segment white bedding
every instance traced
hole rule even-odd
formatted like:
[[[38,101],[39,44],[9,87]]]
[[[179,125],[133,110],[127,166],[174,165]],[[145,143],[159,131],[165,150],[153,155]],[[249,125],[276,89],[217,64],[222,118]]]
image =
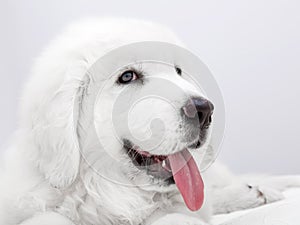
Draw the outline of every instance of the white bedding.
[[[214,225],[300,225],[300,189],[292,189],[285,192],[284,194],[286,198],[284,200],[253,209],[245,210],[232,213],[214,216],[213,221]]]

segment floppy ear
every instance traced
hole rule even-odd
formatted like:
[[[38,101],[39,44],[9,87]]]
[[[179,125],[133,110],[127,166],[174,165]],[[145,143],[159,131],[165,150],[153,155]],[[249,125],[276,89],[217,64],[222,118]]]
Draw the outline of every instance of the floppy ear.
[[[35,157],[36,163],[40,170],[53,187],[60,188],[66,188],[75,181],[78,173],[80,161],[80,154],[77,135],[78,112],[79,108],[79,102],[77,96],[82,94],[84,91],[84,85],[82,81],[74,77],[64,81],[62,85],[48,96],[45,97],[40,104],[39,108],[35,114],[32,122],[33,126],[33,140],[37,149]]]

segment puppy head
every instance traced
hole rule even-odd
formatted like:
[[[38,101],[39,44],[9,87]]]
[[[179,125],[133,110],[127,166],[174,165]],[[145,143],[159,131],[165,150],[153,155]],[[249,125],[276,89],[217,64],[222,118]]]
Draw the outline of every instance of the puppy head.
[[[208,70],[195,56],[177,45],[182,45],[170,31],[149,23],[133,21],[88,21],[71,27],[40,59],[34,71],[34,75],[25,92],[23,123],[31,132],[35,148],[36,161],[41,171],[53,186],[67,187],[77,178],[81,158],[101,175],[127,183],[142,185],[144,189],[164,191],[173,189],[176,181],[175,172],[196,167],[190,152],[203,152],[209,143],[214,109],[213,104],[201,90],[202,86],[209,89],[214,81],[196,82],[193,76],[207,74]],[[186,196],[188,191],[195,191],[192,186],[187,189],[179,183],[182,194]],[[202,182],[198,173],[190,173],[198,183]],[[177,184],[184,179],[177,177]],[[208,96],[215,98],[213,91]]]
[[[103,174],[103,161],[110,162],[110,171],[104,175],[116,180],[115,174],[125,174],[128,183],[138,185],[147,190],[153,190],[167,191],[173,188],[176,183],[190,209],[195,210],[199,208],[203,200],[203,183],[199,170],[191,153],[198,151],[202,153],[211,148],[206,148],[209,142],[214,107],[201,90],[199,84],[191,74],[201,73],[210,75],[197,58],[186,50],[173,44],[158,42],[140,42],[123,46],[115,50],[103,57],[88,71],[86,76],[90,83],[86,93],[90,93],[83,102],[83,106],[94,106],[93,110],[82,112],[83,117],[91,119],[84,122],[80,137],[87,141],[81,147],[85,160],[95,169]],[[106,155],[110,155],[105,160],[95,161],[95,159],[104,159]],[[190,196],[198,196],[195,202]],[[164,53],[158,53],[154,50],[159,49]],[[94,148],[96,141],[100,141],[96,148]],[[92,133],[94,128],[96,135]],[[119,168],[118,173],[115,168]],[[116,165],[112,166],[114,161]]]

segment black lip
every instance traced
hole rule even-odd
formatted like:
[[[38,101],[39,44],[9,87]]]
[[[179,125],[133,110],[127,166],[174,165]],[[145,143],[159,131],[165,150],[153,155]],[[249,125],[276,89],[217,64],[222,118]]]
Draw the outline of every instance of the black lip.
[[[188,148],[195,149],[199,148],[202,144],[203,143],[199,140],[196,141],[192,144],[188,146]]]
[[[146,171],[147,174],[152,176],[155,178],[163,180],[167,185],[175,184],[175,183],[172,172],[167,170],[162,167],[160,163],[157,163],[154,159],[154,157],[159,158],[161,157],[161,160],[167,160],[167,156],[157,156],[159,155],[146,157],[142,155],[135,150],[131,141],[127,140],[123,140],[124,145],[123,143],[124,149],[125,149],[127,154],[133,163],[138,169]]]
[[[197,135],[198,135],[197,139],[191,144],[188,147],[188,148],[193,149],[197,149],[204,145],[205,141],[206,143],[208,132],[208,128],[202,128]]]

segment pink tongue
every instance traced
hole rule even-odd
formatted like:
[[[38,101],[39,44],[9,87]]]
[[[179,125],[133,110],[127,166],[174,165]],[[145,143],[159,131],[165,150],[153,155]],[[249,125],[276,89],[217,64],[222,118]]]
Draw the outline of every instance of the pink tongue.
[[[191,211],[195,211],[201,208],[204,198],[204,185],[200,173],[196,164],[192,156],[189,151],[186,149],[182,151],[169,156],[168,157],[172,171],[175,182],[187,206]]]

